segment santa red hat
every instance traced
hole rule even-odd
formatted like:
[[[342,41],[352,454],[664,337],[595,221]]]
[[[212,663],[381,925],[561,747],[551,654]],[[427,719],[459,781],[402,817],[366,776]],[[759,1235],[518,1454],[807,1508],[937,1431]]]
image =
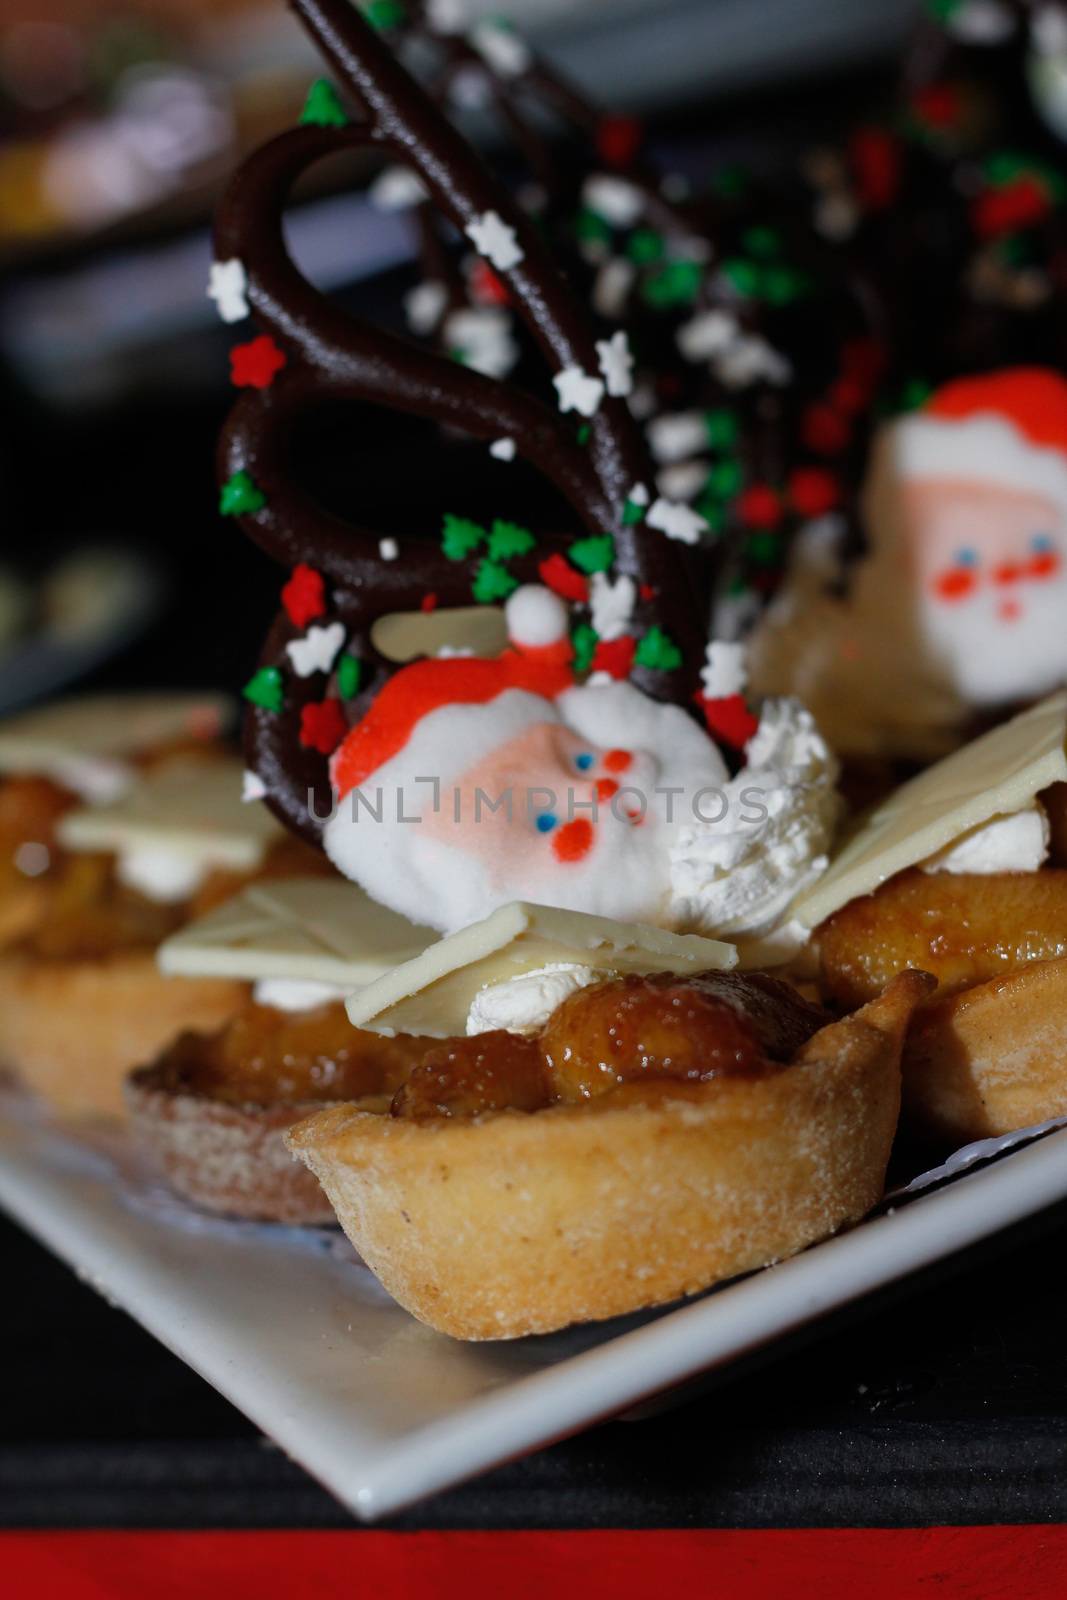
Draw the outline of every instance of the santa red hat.
[[[1067,381],[1049,369],[1021,367],[951,381],[935,391],[921,409],[896,423],[893,432],[894,461],[904,479],[934,479],[983,483],[1042,496],[1067,508]]]
[[[541,585],[525,585],[516,590],[505,607],[509,644],[500,656],[491,659],[461,656],[420,660],[400,669],[382,688],[365,716],[349,732],[331,760],[331,780],[339,800],[364,783],[403,752],[419,766],[418,728],[431,713],[448,706],[488,705],[510,689],[551,700],[575,684],[567,607],[556,595]],[[490,748],[502,738],[521,731],[521,725],[540,716],[533,704],[510,698],[499,719],[486,717],[479,720],[479,742]],[[469,724],[461,747],[452,752],[456,764],[466,767],[485,752],[472,746]],[[433,751],[426,750],[425,772],[441,776],[441,739],[433,739]]]

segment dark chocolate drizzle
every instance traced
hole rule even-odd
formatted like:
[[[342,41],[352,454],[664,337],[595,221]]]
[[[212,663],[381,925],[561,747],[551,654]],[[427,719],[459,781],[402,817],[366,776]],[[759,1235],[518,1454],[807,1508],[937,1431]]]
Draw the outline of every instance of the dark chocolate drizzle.
[[[348,90],[359,119],[344,128],[298,127],[275,138],[242,164],[223,198],[216,222],[216,258],[243,261],[252,315],[286,352],[287,364],[268,389],[243,391],[224,426],[219,451],[220,480],[247,471],[267,498],[263,509],[239,518],[245,532],[286,567],[304,562],[322,572],[331,588],[330,614],[345,622],[349,646],[370,670],[370,681],[352,707],[359,714],[391,668],[370,644],[370,626],[382,613],[415,608],[431,590],[441,605],[468,604],[476,560],[452,563],[434,545],[405,545],[403,561],[383,561],[377,534],[325,510],[288,473],[289,445],[296,420],[324,401],[360,400],[453,426],[478,439],[514,438],[518,452],[559,489],[587,530],[616,536],[616,572],[633,576],[643,591],[634,622],[640,631],[657,622],[669,631],[682,653],[683,665],[673,672],[634,671],[634,680],[654,697],[687,704],[697,688],[706,635],[706,594],[695,580],[693,555],[648,526],[624,526],[621,515],[631,487],[654,480],[639,431],[623,401],[605,396],[591,421],[588,445],[579,446],[572,423],[535,397],[371,326],[340,309],[307,281],[288,255],[281,221],[292,184],[307,167],[336,151],[375,147],[417,172],[437,209],[459,230],[492,210],[515,230],[524,258],[501,276],[552,373],[571,365],[597,373],[593,328],[533,226],[348,0],[292,0],[293,7]],[[250,708],[246,741],[250,764],[267,785],[268,802],[282,819],[307,837],[318,837],[330,794],[325,758],[299,744],[301,710],[327,693],[325,674],[302,679],[288,675],[285,646],[300,634],[282,611],[268,635],[260,665],[281,667],[288,680],[282,713]],[[553,542],[543,539],[538,553],[511,564],[516,577],[529,581]]]

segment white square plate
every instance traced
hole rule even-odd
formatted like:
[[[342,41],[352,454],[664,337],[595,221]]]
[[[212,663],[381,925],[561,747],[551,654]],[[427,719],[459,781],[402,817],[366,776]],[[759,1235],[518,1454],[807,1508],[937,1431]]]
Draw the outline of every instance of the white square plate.
[[[896,1196],[888,1209],[839,1237],[676,1309],[514,1342],[466,1345],[431,1332],[393,1303],[334,1230],[301,1230],[208,1220],[173,1199],[141,1168],[120,1134],[81,1142],[37,1117],[14,1095],[0,1104],[0,1205],[107,1297],[120,1305],[234,1403],[359,1517],[371,1521],[493,1465],[599,1420],[702,1371],[718,1367],[889,1281],[941,1258],[1067,1195],[1067,1128],[1051,1124],[1015,1139],[978,1146]]]

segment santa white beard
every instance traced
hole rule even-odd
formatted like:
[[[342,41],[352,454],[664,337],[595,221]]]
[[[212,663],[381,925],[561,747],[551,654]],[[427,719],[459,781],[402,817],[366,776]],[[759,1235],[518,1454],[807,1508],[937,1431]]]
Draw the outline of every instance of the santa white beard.
[[[952,603],[924,597],[917,616],[924,650],[938,672],[966,702],[976,706],[993,706],[1042,696],[1067,680],[1067,573],[1062,577],[1022,582],[1001,588],[985,587],[972,598]],[[1018,603],[1020,613],[1009,621],[998,613],[1005,601]]]

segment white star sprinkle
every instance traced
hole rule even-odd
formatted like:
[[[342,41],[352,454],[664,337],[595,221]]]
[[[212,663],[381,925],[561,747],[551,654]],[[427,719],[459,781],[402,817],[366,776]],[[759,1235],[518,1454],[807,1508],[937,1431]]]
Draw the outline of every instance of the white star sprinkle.
[[[418,334],[427,335],[436,327],[447,305],[448,295],[445,284],[438,280],[428,280],[415,286],[405,295],[403,303],[409,326]]]
[[[247,276],[240,258],[234,257],[224,261],[214,261],[211,266],[207,296],[215,302],[220,318],[227,323],[236,323],[249,315],[249,305],[247,299]]]
[[[738,336],[739,325],[735,315],[722,310],[711,310],[697,315],[678,329],[675,341],[684,359],[693,362],[710,359],[728,348]]]
[[[392,561],[396,560],[399,554],[399,545],[395,538],[387,537],[379,540],[379,554],[382,560],[388,561]]]
[[[523,251],[517,242],[515,230],[501,218],[495,210],[490,210],[474,221],[468,224],[464,231],[480,254],[489,260],[492,266],[498,270],[505,271],[517,265],[523,258]]]
[[[345,629],[340,621],[324,626],[312,625],[305,636],[287,644],[286,650],[297,676],[305,678],[317,672],[329,672],[345,638]]]
[[[247,803],[257,802],[265,798],[267,791],[265,783],[253,770],[246,769],[242,776],[242,802]]]
[[[707,429],[702,412],[695,410],[681,413],[664,413],[650,421],[646,433],[655,460],[665,463],[681,460],[708,445]]]
[[[640,190],[622,178],[607,174],[594,174],[586,180],[582,190],[582,198],[584,205],[609,223],[620,228],[632,226],[641,214],[644,207],[644,197]]]
[[[710,641],[706,647],[706,660],[700,674],[704,692],[709,698],[724,698],[742,693],[747,685],[747,648],[743,642],[733,642],[719,639]]]
[[[428,0],[425,9],[426,22],[433,31],[440,34],[451,34],[462,32],[468,24],[467,6],[460,0]]]
[[[643,483],[637,482],[631,486],[627,499],[635,505],[642,507],[649,505],[650,496],[647,486]]]
[[[604,378],[608,395],[616,397],[628,395],[633,387],[632,375],[634,359],[629,346],[627,334],[624,330],[617,330],[610,339],[596,342],[599,369]]]
[[[485,18],[477,23],[468,35],[468,41],[494,71],[503,77],[514,77],[526,71],[531,63],[531,52],[522,37],[507,23],[499,19]]]
[[[383,211],[397,211],[407,209],[420,203],[428,198],[428,192],[422,181],[414,171],[402,165],[392,165],[384,168],[371,185],[367,195],[371,203]]]
[[[648,525],[661,531],[668,537],[687,544],[696,544],[708,527],[706,520],[686,505],[676,503],[661,497],[654,502],[647,514],[646,521]]]
[[[657,487],[661,495],[671,500],[690,500],[704,488],[710,471],[710,462],[706,457],[668,464],[657,475]]]
[[[597,411],[604,394],[604,382],[587,374],[579,365],[573,364],[564,368],[552,380],[557,393],[559,410],[564,413],[574,410],[586,417],[591,417]]]
[[[792,374],[790,363],[764,339],[757,335],[745,335],[713,359],[712,365],[717,376],[726,387],[733,389],[745,388],[761,379],[779,387],[788,382]]]
[[[511,325],[508,313],[497,307],[464,308],[450,314],[445,323],[445,336],[449,348],[458,352],[464,364],[474,370],[491,377],[503,377],[512,369],[519,357],[519,348],[511,334]]]
[[[625,634],[628,630],[636,599],[636,584],[631,576],[621,575],[612,582],[602,570],[591,574],[590,585],[590,609],[592,625],[602,640],[611,641]]]
[[[489,447],[489,452],[492,457],[501,461],[510,462],[515,458],[516,448],[514,439],[510,437],[502,437],[492,442]]]
[[[636,275],[636,267],[625,258],[615,257],[604,262],[598,269],[592,292],[593,309],[605,319],[613,319],[619,316],[624,307]]]

